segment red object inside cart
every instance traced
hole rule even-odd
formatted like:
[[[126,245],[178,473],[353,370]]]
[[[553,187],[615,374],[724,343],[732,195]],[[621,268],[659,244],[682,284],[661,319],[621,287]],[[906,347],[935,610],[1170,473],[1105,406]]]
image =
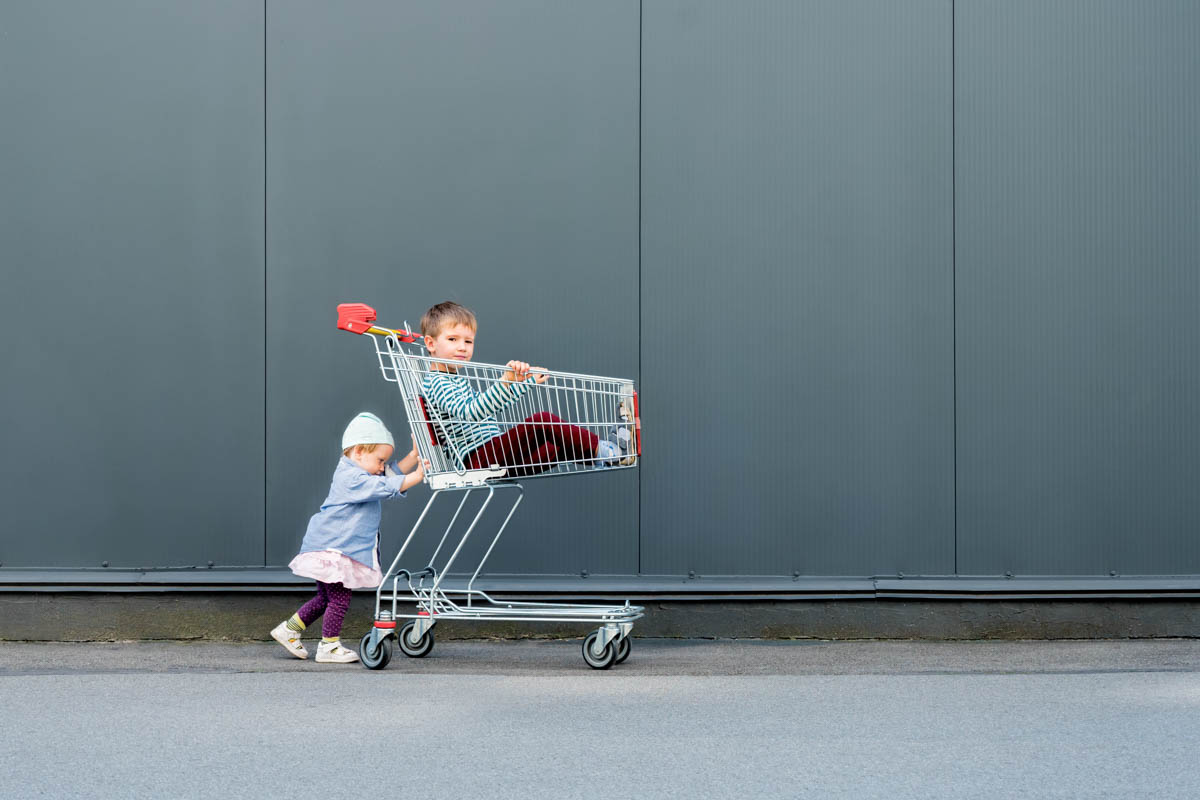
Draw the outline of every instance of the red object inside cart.
[[[435,447],[440,445],[435,429],[430,420],[424,396],[419,398],[420,408],[428,430],[431,442]]]
[[[634,390],[633,397],[633,401],[635,424],[636,446],[636,451],[639,458],[642,454],[641,429],[641,424],[640,413],[638,403],[638,394]]]

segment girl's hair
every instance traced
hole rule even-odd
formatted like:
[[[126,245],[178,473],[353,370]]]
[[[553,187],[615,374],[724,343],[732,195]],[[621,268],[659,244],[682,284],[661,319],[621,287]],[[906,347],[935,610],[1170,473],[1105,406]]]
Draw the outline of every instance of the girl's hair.
[[[431,307],[423,316],[421,320],[421,334],[436,337],[445,326],[451,324],[461,324],[467,326],[473,331],[477,330],[476,316],[468,309],[457,303],[446,301]]]
[[[343,456],[350,457],[351,453],[357,449],[367,453],[373,452],[382,445],[373,442],[372,444],[363,444],[353,445],[343,450]]]

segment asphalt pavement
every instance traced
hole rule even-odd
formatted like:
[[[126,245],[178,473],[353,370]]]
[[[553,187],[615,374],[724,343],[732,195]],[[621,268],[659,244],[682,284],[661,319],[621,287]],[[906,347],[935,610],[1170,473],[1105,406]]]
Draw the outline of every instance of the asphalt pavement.
[[[628,662],[603,673],[584,666],[578,641],[440,641],[427,659],[407,659],[398,652],[385,670],[293,660],[279,645],[255,643],[0,643],[0,701],[7,731],[0,746],[0,797],[162,798],[428,795],[449,798],[931,798],[1200,798],[1200,640],[1021,642],[851,642],[637,639]]]

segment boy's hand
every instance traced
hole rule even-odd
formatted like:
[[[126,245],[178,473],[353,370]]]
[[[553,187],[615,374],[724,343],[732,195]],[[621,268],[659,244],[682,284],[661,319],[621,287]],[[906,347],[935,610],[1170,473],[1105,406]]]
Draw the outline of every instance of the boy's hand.
[[[503,375],[502,379],[507,382],[523,382],[528,376],[530,368],[529,363],[518,361],[510,361],[506,364],[507,370]]]
[[[418,447],[415,435],[410,435],[413,445],[412,449],[408,455],[408,456],[419,460]]]
[[[504,381],[520,383],[526,381],[532,372],[536,383],[540,384],[545,383],[547,376],[544,374],[545,368],[541,367],[531,367],[527,362],[511,361],[506,364],[507,370],[502,377]]]

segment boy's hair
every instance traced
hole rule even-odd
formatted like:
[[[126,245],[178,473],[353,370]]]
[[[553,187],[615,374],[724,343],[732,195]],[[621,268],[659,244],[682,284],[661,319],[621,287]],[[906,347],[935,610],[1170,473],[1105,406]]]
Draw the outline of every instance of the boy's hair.
[[[383,445],[376,443],[364,444],[353,445],[343,450],[343,456],[350,457],[351,453],[357,449],[367,453],[373,452]]]
[[[461,324],[467,326],[473,331],[477,330],[476,316],[470,310],[459,304],[447,300],[432,307],[422,316],[420,334],[436,337],[447,324]]]

